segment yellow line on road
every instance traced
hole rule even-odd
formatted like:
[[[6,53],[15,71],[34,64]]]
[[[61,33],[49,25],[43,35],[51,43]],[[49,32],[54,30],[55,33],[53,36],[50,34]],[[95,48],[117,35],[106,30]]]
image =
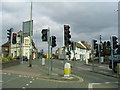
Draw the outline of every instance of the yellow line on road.
[[[79,80],[73,81],[66,81],[58,80],[50,79],[49,77],[45,79],[46,78],[37,78],[40,80],[45,80],[54,82],[67,83],[74,83],[83,82],[85,80],[83,78],[72,74],[71,76],[75,77]]]

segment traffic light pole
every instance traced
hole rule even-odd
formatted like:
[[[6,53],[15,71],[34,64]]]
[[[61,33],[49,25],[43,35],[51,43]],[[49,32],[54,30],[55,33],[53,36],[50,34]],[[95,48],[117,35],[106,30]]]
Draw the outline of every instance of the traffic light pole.
[[[94,54],[93,55],[94,50],[94,41],[92,39],[92,71],[94,71],[94,58],[93,60]]]
[[[48,42],[48,75],[52,74],[51,73],[51,66],[50,53],[50,29],[48,28],[47,36]]]
[[[73,46],[74,44],[74,51],[73,49],[74,53],[74,65],[75,67],[75,63],[76,57],[75,59],[75,54],[76,42],[74,42]]]
[[[100,36],[100,44],[98,44],[99,56],[99,64],[101,61],[101,47],[100,49],[101,41],[101,34]]]
[[[112,65],[112,70],[113,68],[113,42],[112,37],[110,38],[111,42],[111,53]]]
[[[64,64],[65,66],[65,62],[66,56],[65,51],[66,47],[64,45]],[[63,68],[64,70],[64,65]]]
[[[53,56],[51,56],[51,60],[50,59],[51,63],[51,73],[52,71],[52,58]],[[51,55],[52,55],[52,45],[51,47]]]
[[[30,53],[29,57],[30,55],[29,60],[29,67],[32,67],[32,0],[31,3],[31,7],[30,11],[31,9],[30,16],[30,21],[31,19],[30,26],[30,52],[29,55]]]

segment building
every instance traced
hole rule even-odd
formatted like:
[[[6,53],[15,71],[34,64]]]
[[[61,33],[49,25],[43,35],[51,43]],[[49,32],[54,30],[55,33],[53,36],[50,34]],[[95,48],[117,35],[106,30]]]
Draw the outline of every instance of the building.
[[[36,55],[38,51],[36,47],[34,42],[33,41],[32,39],[32,50],[31,52],[30,41],[30,36],[22,37],[22,33],[21,29],[18,33],[17,31],[17,43],[15,44],[11,44],[11,53],[13,57],[22,55],[23,56],[27,56],[29,60],[30,58],[30,53],[32,53],[32,59],[35,59],[36,57]]]
[[[0,56],[4,57],[7,57],[8,56],[10,52],[9,47],[10,47],[10,43],[8,42],[4,43],[1,47],[1,52],[2,50],[1,54],[3,55]]]
[[[71,60],[74,59],[74,55],[75,55],[75,59],[78,60],[85,61],[83,60],[88,60],[91,56],[91,52],[90,45],[88,44],[85,45],[81,42],[76,42],[75,46],[75,50],[73,51],[74,50],[70,50],[70,54],[71,52],[70,57]],[[67,51],[67,50],[66,48],[64,53],[64,47],[62,47],[56,50],[56,55],[58,55],[58,59],[64,59],[64,56],[67,60],[68,59],[68,55],[66,55]],[[65,52],[65,57],[64,55]]]

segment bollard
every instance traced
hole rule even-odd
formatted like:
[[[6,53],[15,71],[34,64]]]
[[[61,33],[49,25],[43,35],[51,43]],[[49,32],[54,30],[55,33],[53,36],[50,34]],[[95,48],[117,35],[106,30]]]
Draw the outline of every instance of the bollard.
[[[45,65],[45,58],[42,58],[42,65]]]
[[[69,77],[71,72],[71,68],[70,63],[65,63],[64,70],[64,77]]]

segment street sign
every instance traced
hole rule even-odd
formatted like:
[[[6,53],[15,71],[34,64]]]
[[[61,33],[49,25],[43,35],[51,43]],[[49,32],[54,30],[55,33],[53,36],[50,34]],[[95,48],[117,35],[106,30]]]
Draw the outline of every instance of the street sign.
[[[31,21],[27,21],[23,22],[23,37],[30,36],[30,32],[31,30],[31,35],[33,35],[33,20],[29,20]]]

